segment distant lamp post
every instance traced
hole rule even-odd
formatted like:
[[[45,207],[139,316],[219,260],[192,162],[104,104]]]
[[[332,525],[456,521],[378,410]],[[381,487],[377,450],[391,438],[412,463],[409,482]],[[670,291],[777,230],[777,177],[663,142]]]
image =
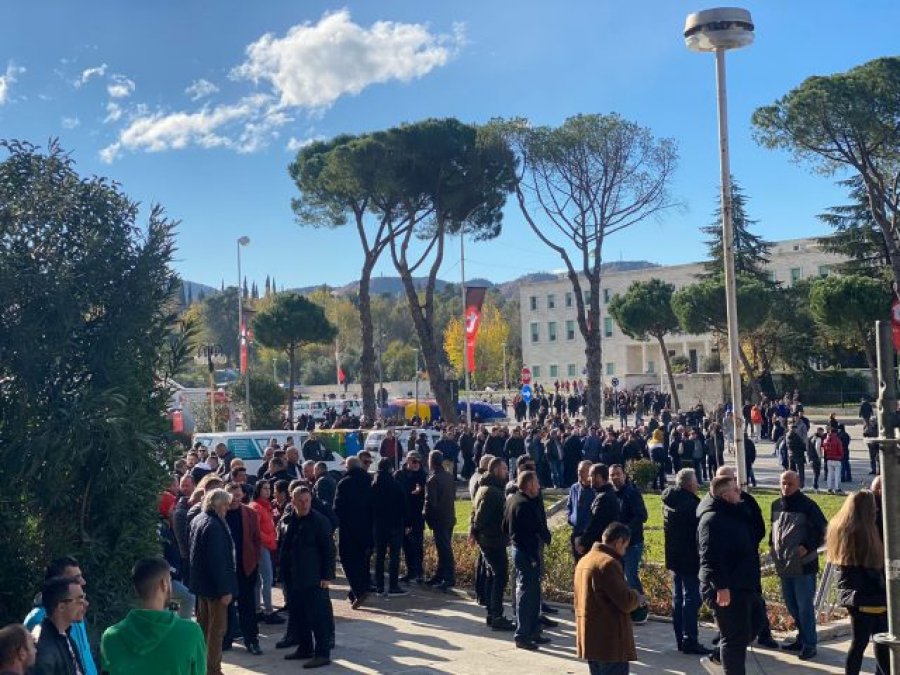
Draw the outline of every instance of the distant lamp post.
[[[721,186],[721,196],[725,282],[731,393],[734,427],[736,471],[739,485],[743,488],[747,483],[747,470],[744,453],[742,404],[734,254],[733,210],[728,135],[725,57],[726,50],[749,46],[754,40],[754,26],[749,11],[731,7],[710,9],[688,15],[683,33],[686,46],[693,51],[715,53],[716,60]]]
[[[219,344],[208,344],[200,345],[194,359],[197,364],[207,363],[209,381],[210,395],[210,425],[211,432],[215,432],[216,428],[215,417],[215,381],[214,374],[216,365],[223,365],[228,361]]]
[[[245,386],[245,407],[243,419],[243,430],[250,430],[250,381],[249,360],[250,362],[248,327],[244,324],[242,275],[241,268],[241,248],[249,245],[250,239],[246,236],[241,236],[237,241],[238,302],[239,318],[239,345],[243,358]]]
[[[382,359],[383,355],[384,340],[386,339],[386,334],[382,332],[379,333],[378,348],[379,389],[376,397],[377,407],[377,417],[382,418],[382,409],[386,402],[383,397],[384,385],[383,363]]]

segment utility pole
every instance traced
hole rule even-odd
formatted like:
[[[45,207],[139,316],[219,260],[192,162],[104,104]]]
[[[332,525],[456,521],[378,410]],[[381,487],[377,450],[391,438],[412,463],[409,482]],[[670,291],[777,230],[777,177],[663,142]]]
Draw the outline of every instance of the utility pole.
[[[874,635],[875,642],[891,647],[891,673],[900,673],[900,591],[900,454],[896,435],[897,419],[897,389],[895,363],[895,351],[892,339],[892,324],[887,321],[876,321],[879,392],[877,413],[878,417],[881,477],[882,481],[882,511],[884,538],[888,617],[888,632]]]

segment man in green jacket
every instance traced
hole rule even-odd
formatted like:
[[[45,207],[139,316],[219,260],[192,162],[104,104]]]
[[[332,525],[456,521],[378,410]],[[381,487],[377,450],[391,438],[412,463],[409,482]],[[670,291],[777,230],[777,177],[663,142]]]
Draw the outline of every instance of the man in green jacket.
[[[206,647],[202,630],[197,623],[179,617],[167,608],[171,597],[171,578],[169,565],[164,559],[157,557],[139,560],[132,569],[132,581],[139,599],[140,608],[131,610],[124,620],[106,629],[101,640],[102,671],[110,675],[205,675],[207,670]]]
[[[515,625],[503,616],[503,598],[508,579],[508,568],[507,553],[508,539],[503,532],[502,524],[506,500],[505,487],[508,476],[508,467],[504,458],[497,457],[491,460],[487,471],[482,476],[473,501],[470,528],[470,541],[478,544],[483,558],[488,568],[484,591],[487,611],[487,623],[494,631],[506,631],[513,630]]]

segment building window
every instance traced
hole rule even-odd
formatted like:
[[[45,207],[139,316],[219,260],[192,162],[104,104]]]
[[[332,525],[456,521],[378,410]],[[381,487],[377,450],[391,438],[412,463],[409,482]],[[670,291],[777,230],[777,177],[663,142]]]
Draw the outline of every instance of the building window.
[[[828,276],[831,272],[831,265],[820,265],[818,269],[819,276],[824,278]]]
[[[603,291],[603,297],[604,303],[609,303],[610,299],[610,291],[608,288],[604,288]]]
[[[554,364],[549,366],[549,377],[552,378],[557,378],[558,376],[558,366]]]
[[[539,341],[539,325],[537,322],[533,322],[530,324],[531,342],[535,343]]]
[[[798,267],[794,267],[796,268],[791,268],[790,273],[790,279],[792,284],[793,284],[801,280],[802,276],[802,268]]]
[[[551,294],[550,293],[547,297],[547,308],[550,309],[554,309],[555,307],[555,295]]]
[[[769,271],[765,273],[769,281],[774,283],[776,280],[776,276],[774,271]]]
[[[648,360],[647,365],[647,373],[650,374],[654,374],[655,372],[655,362],[651,360]]]
[[[576,364],[568,364],[567,367],[567,377],[575,377],[577,372],[576,368]]]
[[[537,297],[535,296],[530,296],[530,307],[531,311],[536,311],[537,309]]]
[[[591,293],[588,289],[588,291],[584,291],[583,298],[584,296],[584,301],[585,305],[589,306],[591,302]]]
[[[567,320],[565,324],[566,334],[566,340],[571,341],[575,339],[575,320]]]
[[[540,365],[532,365],[531,367],[532,375],[533,379],[537,379],[541,377]]]
[[[610,317],[606,317],[604,320],[604,337],[612,337],[613,333],[613,319]]]
[[[609,375],[614,375],[615,373],[615,364],[612,362],[608,362],[606,365],[606,374]]]
[[[573,295],[571,292],[567,292],[566,294],[565,292],[565,307],[570,308],[573,306]]]
[[[557,340],[557,322],[548,322],[547,327],[548,325],[548,341],[553,342]]]

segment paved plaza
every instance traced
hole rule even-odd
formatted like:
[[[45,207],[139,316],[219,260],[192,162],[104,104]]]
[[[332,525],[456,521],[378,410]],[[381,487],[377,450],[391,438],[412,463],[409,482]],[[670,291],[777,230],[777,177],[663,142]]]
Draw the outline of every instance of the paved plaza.
[[[344,598],[347,589],[342,579],[333,587],[337,643],[332,655],[333,663],[320,672],[385,673],[453,673],[458,675],[499,673],[514,674],[587,673],[587,665],[575,657],[574,616],[570,608],[563,606],[558,616],[560,627],[545,631],[554,642],[536,653],[515,649],[510,633],[492,633],[485,626],[483,609],[461,594],[445,594],[414,587],[409,596],[402,598],[374,599],[360,611],[352,611]],[[639,661],[632,663],[632,673],[669,673],[673,675],[689,675],[705,672],[696,657],[681,654],[675,648],[671,624],[651,621],[635,628]],[[790,653],[756,649],[748,655],[748,673],[775,675],[782,673],[843,673],[843,660],[849,644],[845,637],[820,644],[816,661],[803,663]],[[297,673],[301,662],[284,660],[283,655],[291,650],[276,650],[273,646],[283,632],[283,626],[275,627],[260,625],[263,657],[250,656],[240,645],[227,653],[223,670],[228,675]],[[701,630],[701,639],[708,645],[713,635],[710,626]],[[862,672],[874,672],[870,648]]]

